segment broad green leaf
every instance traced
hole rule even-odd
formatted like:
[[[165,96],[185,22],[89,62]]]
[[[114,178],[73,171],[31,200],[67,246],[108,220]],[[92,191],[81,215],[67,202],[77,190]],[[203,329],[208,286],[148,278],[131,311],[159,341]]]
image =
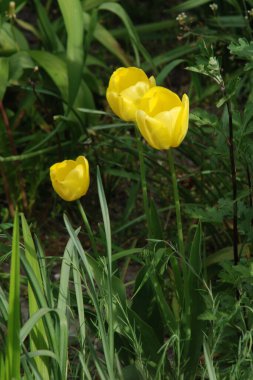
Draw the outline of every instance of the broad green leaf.
[[[83,0],[83,9],[86,11],[91,10],[93,8],[97,7],[105,2],[105,0]],[[113,0],[116,1],[118,0]]]
[[[69,90],[68,95],[68,100],[71,107],[74,102],[78,92],[82,75],[83,65],[84,51],[83,53],[84,45],[84,31],[83,12],[80,0],[72,0],[71,2],[68,0],[57,0],[62,13],[65,25],[67,32],[67,56],[68,78],[68,86]]]
[[[208,256],[206,260],[206,265],[209,266],[216,264],[221,264],[225,261],[233,260],[234,259],[233,254],[233,247],[231,246],[222,249]],[[240,256],[248,258],[251,257],[251,248],[250,244],[239,244],[238,247],[238,251],[239,249]]]
[[[96,40],[100,42],[103,46],[118,58],[125,66],[129,66],[130,62],[127,56],[121,47],[118,42],[112,35],[105,27],[98,23],[97,23],[95,27],[93,35]],[[85,31],[89,29],[91,17],[88,13],[84,12],[83,14]]]
[[[10,84],[17,84],[17,82],[23,74],[25,69],[30,69],[30,70],[34,68],[34,63],[27,51],[21,51],[11,55],[9,58],[9,78]]]
[[[9,58],[4,57],[0,57],[0,79],[1,77],[0,84],[0,100],[1,102],[3,98],[8,84],[9,74]]]
[[[12,33],[11,35],[10,25],[6,23],[4,23],[0,28],[0,52],[1,56],[3,53],[4,55],[11,54],[18,51],[20,49],[19,48],[16,41],[13,38]]]
[[[29,52],[30,56],[36,61],[38,65],[42,67],[47,73],[58,88],[64,100],[68,100],[68,80],[67,67],[65,62],[54,54],[49,53],[45,51],[38,51],[34,50]]]

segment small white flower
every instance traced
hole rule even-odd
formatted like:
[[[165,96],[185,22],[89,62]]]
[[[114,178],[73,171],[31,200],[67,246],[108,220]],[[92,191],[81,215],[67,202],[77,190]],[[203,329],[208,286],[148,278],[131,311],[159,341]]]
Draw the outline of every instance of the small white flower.
[[[180,25],[186,24],[185,23],[185,22],[188,17],[185,12],[183,12],[179,14],[178,15],[176,18],[176,19]]]
[[[210,4],[209,6],[213,12],[216,12],[218,9],[218,4],[214,3]]]
[[[251,9],[247,12],[250,17],[253,17],[253,8]]]

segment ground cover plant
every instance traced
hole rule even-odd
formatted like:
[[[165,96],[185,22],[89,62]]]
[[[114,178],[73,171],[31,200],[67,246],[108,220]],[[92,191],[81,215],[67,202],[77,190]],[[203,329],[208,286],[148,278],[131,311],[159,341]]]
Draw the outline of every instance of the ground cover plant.
[[[0,260],[0,379],[160,379],[236,379],[251,380],[253,371],[253,263],[252,259],[253,221],[252,167],[253,83],[252,46],[253,0],[214,1],[202,0],[144,2],[91,0],[25,1],[10,2],[3,0],[0,4]]]

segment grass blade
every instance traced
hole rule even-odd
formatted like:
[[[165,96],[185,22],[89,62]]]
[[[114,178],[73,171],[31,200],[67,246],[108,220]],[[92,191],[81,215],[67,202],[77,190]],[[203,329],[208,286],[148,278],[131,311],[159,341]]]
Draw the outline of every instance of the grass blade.
[[[204,340],[203,344],[204,352],[205,361],[208,373],[209,379],[210,380],[217,380],[216,374],[215,371],[213,364],[213,363],[210,352],[209,347],[206,341]]]
[[[99,10],[106,10],[115,14],[119,17],[125,26],[128,32],[133,49],[135,54],[135,59],[137,67],[138,66],[140,66],[140,62],[139,51],[143,55],[144,59],[152,64],[152,58],[142,44],[137,33],[131,20],[128,15],[124,9],[121,5],[117,3],[108,2],[103,4],[99,7]]]
[[[18,211],[15,212],[14,222],[12,244],[11,269],[10,274],[9,301],[8,331],[6,349],[6,380],[14,379],[19,380],[20,378],[20,358],[21,354],[20,341],[20,261],[19,238],[19,216]]]
[[[37,254],[31,234],[30,230],[25,217],[24,214],[21,214],[22,228],[24,240],[25,251],[25,255],[36,277],[40,288],[42,293],[44,293],[44,288],[39,266]],[[48,349],[48,345],[47,336],[42,320],[41,319],[33,329],[30,335],[30,347],[31,351],[36,351],[40,349]],[[45,380],[49,380],[50,376],[50,368],[49,363],[46,358],[36,357],[35,361],[38,370]],[[38,311],[39,307],[34,293],[30,283],[28,283],[28,293],[29,311],[29,315],[31,316]]]
[[[210,0],[188,0],[184,2],[172,8],[171,7],[171,11],[178,11],[178,12],[192,9],[208,3],[212,1]]]

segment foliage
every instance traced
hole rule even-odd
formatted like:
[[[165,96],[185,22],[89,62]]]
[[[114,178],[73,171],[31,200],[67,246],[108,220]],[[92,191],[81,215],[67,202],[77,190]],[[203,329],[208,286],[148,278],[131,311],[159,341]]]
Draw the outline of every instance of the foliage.
[[[87,0],[32,1],[20,0],[15,3],[4,0],[0,4],[0,216],[0,260],[1,264],[0,307],[0,379],[47,379],[186,379],[251,379],[253,367],[252,352],[253,318],[252,257],[253,229],[252,161],[253,89],[252,43],[253,1],[231,0],[214,2],[203,0],[172,1],[169,5],[162,1],[150,2]],[[177,176],[171,184],[172,161],[163,150],[159,153],[140,141],[133,124],[121,121],[111,114],[105,100],[105,91],[110,75],[118,66],[137,66],[156,77],[157,83],[181,95],[187,93],[190,100],[190,122],[188,135],[175,153]],[[49,186],[49,167],[56,162],[73,158],[84,154],[90,162],[91,186],[83,202],[69,204],[58,198]],[[177,207],[172,203],[176,185],[179,189],[183,226],[183,249],[179,236]],[[235,216],[237,224],[238,263],[234,266],[235,232]]]

